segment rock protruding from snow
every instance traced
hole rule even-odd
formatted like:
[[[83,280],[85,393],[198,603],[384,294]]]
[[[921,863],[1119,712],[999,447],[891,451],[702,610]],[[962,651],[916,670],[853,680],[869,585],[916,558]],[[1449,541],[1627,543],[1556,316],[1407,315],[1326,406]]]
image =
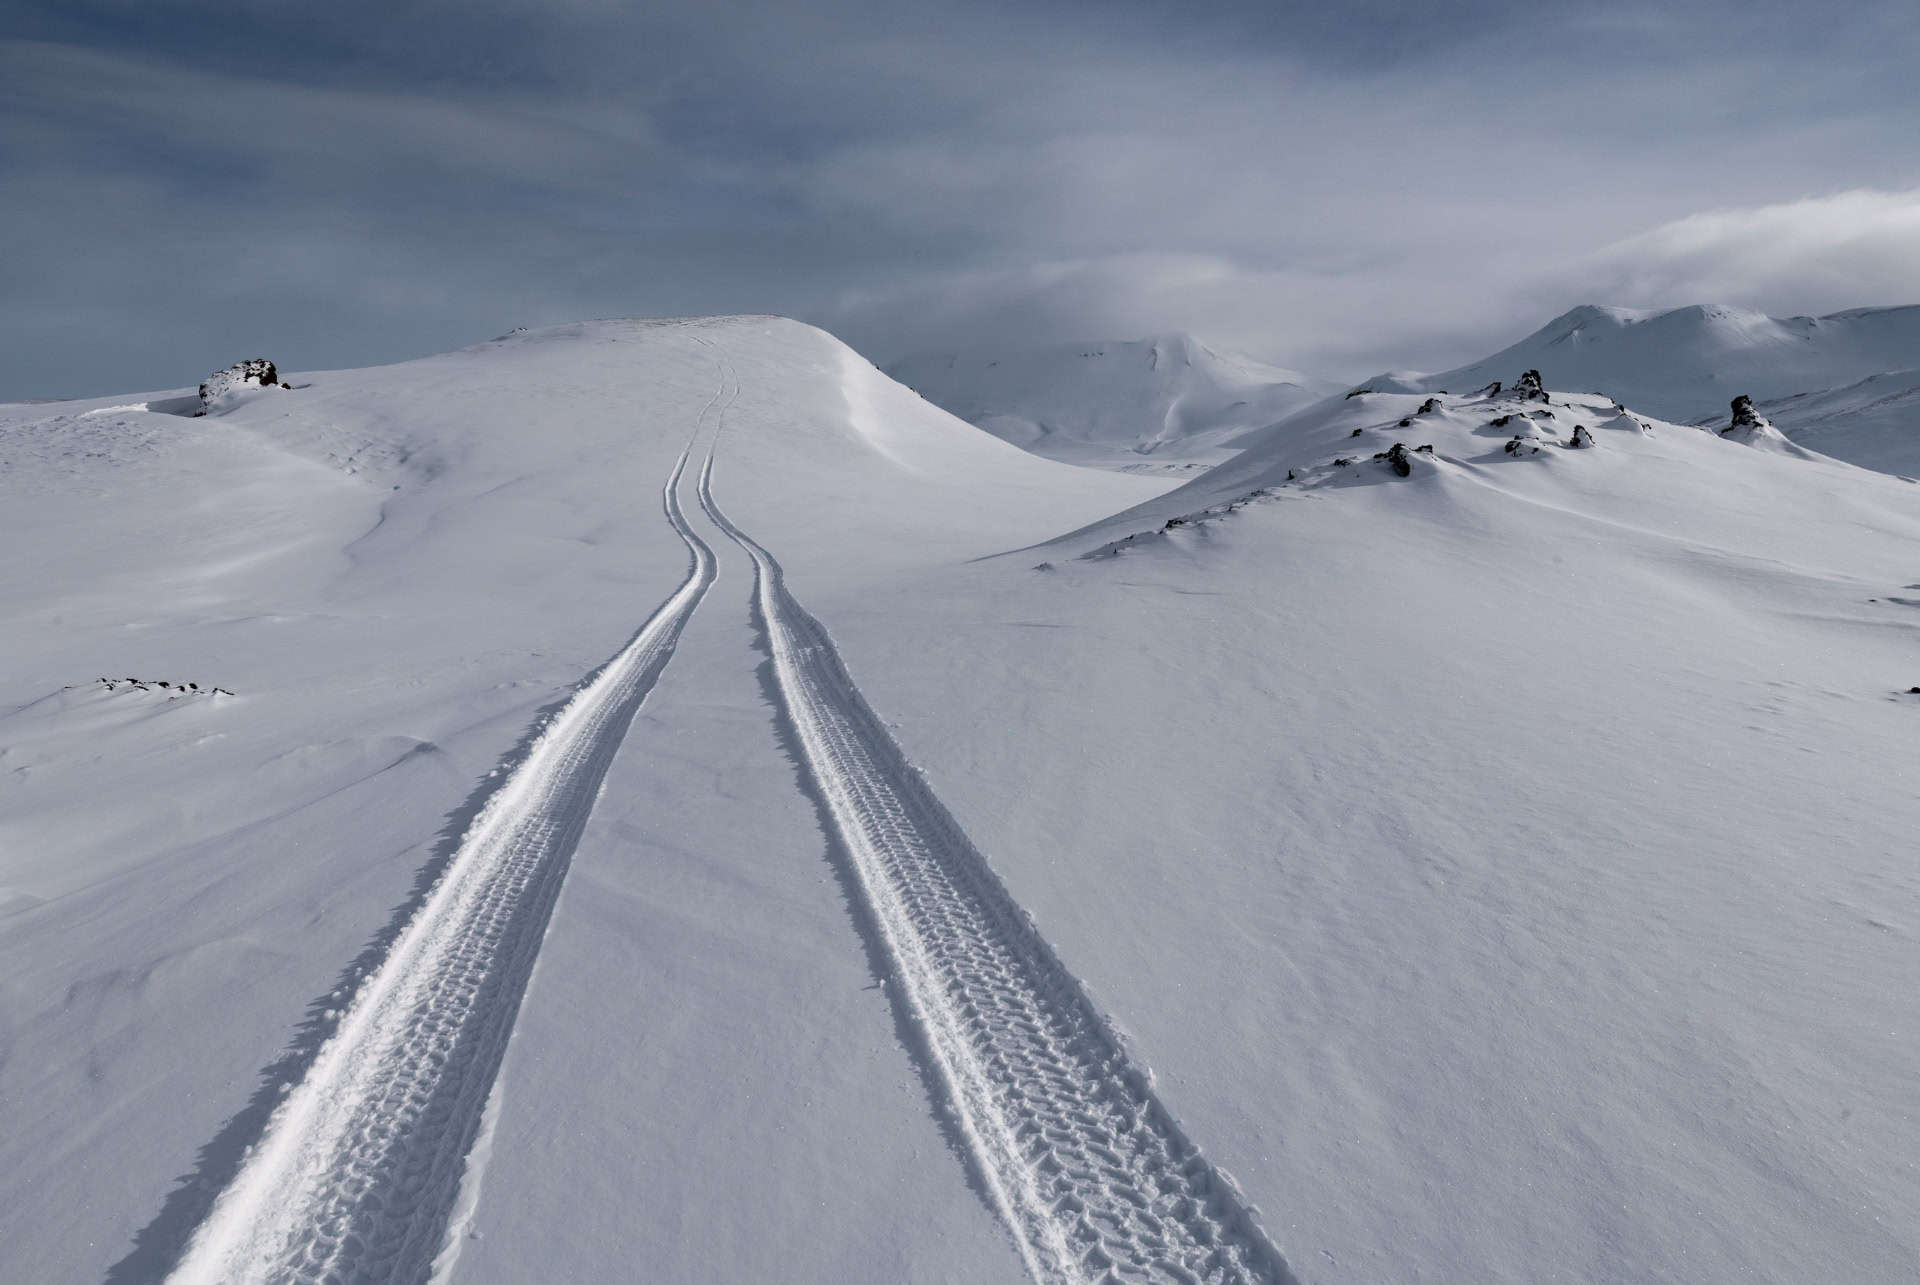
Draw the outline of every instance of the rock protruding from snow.
[[[1571,449],[1586,449],[1595,446],[1595,440],[1585,425],[1576,425],[1568,444]]]
[[[1407,447],[1403,444],[1398,443],[1376,457],[1384,459],[1397,475],[1404,478],[1411,475],[1411,464]]]
[[[1804,458],[1808,453],[1805,449],[1794,444],[1768,419],[1759,413],[1749,395],[1741,394],[1731,401],[1731,422],[1718,432],[1726,440]]]
[[[1422,415],[1428,415],[1438,412],[1442,405],[1438,397],[1430,397],[1425,400],[1420,407],[1417,414]]]
[[[213,373],[199,385],[200,414],[204,414],[223,396],[232,391],[243,388],[261,388],[279,385],[277,370],[272,360],[254,357]]]
[[[1524,400],[1539,400],[1544,402],[1550,400],[1544,389],[1540,372],[1536,368],[1524,371],[1514,385],[1514,392]]]
[[[1719,431],[1722,436],[1746,442],[1752,442],[1772,437],[1782,437],[1769,421],[1759,414],[1750,395],[1742,394],[1732,399],[1730,406],[1731,414],[1730,423]]]

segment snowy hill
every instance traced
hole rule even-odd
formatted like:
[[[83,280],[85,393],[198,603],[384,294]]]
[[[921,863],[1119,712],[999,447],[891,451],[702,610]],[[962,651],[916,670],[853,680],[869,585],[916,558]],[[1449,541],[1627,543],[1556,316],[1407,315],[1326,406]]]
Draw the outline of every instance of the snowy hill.
[[[1219,353],[1187,334],[1171,333],[1132,342],[1087,342],[1030,349],[911,358],[892,365],[887,372],[951,413],[1037,454],[1071,462],[1141,468],[1177,461],[1190,472],[1194,461],[1219,459],[1241,434],[1265,426],[1336,389],[1332,383],[1235,355]]]
[[[367,1278],[384,1281],[666,1280],[1343,1282],[1657,1280],[1909,1282],[1920,1265],[1913,834],[1920,823],[1910,764],[1920,681],[1920,487],[1817,455],[1768,429],[1701,430],[1548,383],[1544,399],[1376,392],[1299,409],[1186,485],[1036,459],[926,404],[817,329],[767,317],[558,326],[391,368],[287,375],[198,419],[181,391],[0,409],[0,534],[23,556],[0,571],[0,1279],[59,1282]]]
[[[1457,394],[1537,368],[1555,387],[1614,396],[1642,411],[1683,423],[1725,416],[1731,398],[1744,392],[1763,404],[1790,435],[1804,428],[1818,434],[1817,448],[1864,466],[1920,475],[1920,421],[1894,402],[1862,396],[1855,405],[1863,419],[1841,408],[1851,400],[1840,391],[1870,377],[1912,369],[1920,358],[1920,306],[1858,309],[1822,317],[1777,318],[1725,306],[1692,306],[1658,313],[1588,305],[1571,310],[1518,343],[1477,363],[1434,375],[1409,378],[1385,376],[1362,386],[1425,392],[1448,389]],[[1815,397],[1821,410],[1806,415],[1786,400]]]
[[[1843,387],[1791,394],[1762,401],[1759,408],[1799,443],[1874,470],[1920,478],[1920,370],[1906,369],[1875,374]]]
[[[714,496],[785,559],[803,601],[864,592],[901,568],[978,556],[1154,493],[1162,483],[1054,465],[990,438],[913,398],[828,335],[788,321],[749,318],[692,323],[596,323],[515,334],[459,353],[373,370],[295,374],[203,419],[179,392],[0,409],[0,507],[8,543],[0,636],[0,1034],[0,1280],[154,1281],[200,1231],[184,1280],[278,1279],[288,1232],[370,1189],[392,1201],[387,1160],[331,1148],[358,1129],[422,1173],[420,1225],[471,1216],[488,1229],[487,1254],[467,1250],[460,1279],[622,1279],[638,1245],[659,1277],[856,1279],[1018,1275],[1020,1259],[946,1148],[871,965],[756,676],[745,557],[700,514],[694,484],[717,437]],[[490,1081],[484,1055],[383,1071],[395,1029],[439,1029],[465,1050],[501,1040],[526,977],[504,972],[475,1008],[436,942],[479,938],[478,964],[517,968],[561,873],[568,891],[515,1037],[557,1020],[502,1077],[520,1096],[491,1172],[504,1211],[449,1204]],[[706,609],[687,620],[689,544],[662,515],[661,488],[690,442],[698,451],[678,493],[717,571]],[[433,1128],[379,1108],[366,1087],[398,1073],[434,1093]],[[541,857],[531,898],[489,893],[500,851]],[[616,763],[605,761],[678,630],[681,651]],[[476,903],[421,900],[446,868],[472,870]],[[682,1238],[691,1210],[708,1226],[730,1209],[761,1234]],[[321,1058],[347,997],[365,992],[341,1063]],[[362,1227],[355,1243],[418,1265],[438,1240],[384,1242]],[[600,1174],[609,1203],[596,1208],[546,1167]],[[297,1124],[261,1140],[266,1114],[299,1081]],[[640,1189],[675,1190],[651,1230],[633,1221]],[[301,1160],[242,1174],[243,1149],[273,1155],[276,1136]],[[698,1163],[667,1163],[723,1118],[737,1141],[701,1143]],[[796,1173],[838,1169],[829,1203]],[[618,1143],[554,1151],[562,1139],[610,1132]],[[371,967],[410,951],[391,981]],[[459,1199],[481,1198],[478,1168]]]

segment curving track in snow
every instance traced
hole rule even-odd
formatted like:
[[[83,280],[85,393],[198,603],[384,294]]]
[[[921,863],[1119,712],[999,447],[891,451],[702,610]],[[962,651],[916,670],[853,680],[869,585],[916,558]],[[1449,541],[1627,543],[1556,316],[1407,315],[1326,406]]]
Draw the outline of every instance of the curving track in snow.
[[[275,1114],[230,1186],[217,1199],[169,1279],[181,1283],[422,1282],[431,1272],[556,897],[601,784],[635,713],[670,658],[679,635],[715,577],[714,551],[687,523],[676,496],[692,444],[665,485],[664,508],[692,559],[686,578],[622,651],[590,678],[552,720],[472,824],[427,900],[341,1016],[337,1030]],[[724,382],[700,417],[702,430],[728,390]]]
[[[923,1070],[950,1115],[988,1196],[1013,1234],[1030,1274],[1039,1282],[1293,1282],[1291,1273],[1231,1180],[1211,1166],[1171,1117],[1085,993],[885,730],[848,675],[824,629],[791,597],[776,559],[724,516],[710,493],[711,457],[698,491],[707,515],[753,559],[756,601],[784,709],[893,972],[892,985],[923,1042]]]

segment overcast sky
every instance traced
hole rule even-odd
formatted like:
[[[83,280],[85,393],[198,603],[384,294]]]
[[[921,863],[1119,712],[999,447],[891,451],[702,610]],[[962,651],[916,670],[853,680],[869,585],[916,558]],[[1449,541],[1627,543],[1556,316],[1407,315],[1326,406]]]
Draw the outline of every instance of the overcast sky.
[[[913,351],[1192,330],[1215,343],[1337,379],[1477,359],[1582,301],[1652,307],[1722,301],[1788,314],[1920,301],[1920,35],[1911,4],[1576,4],[1102,0],[1098,3],[620,3],[616,0],[284,1],[0,0],[0,399],[185,385],[244,355],[306,370],[402,360],[530,325],[594,316],[776,311],[825,325],[882,363]]]

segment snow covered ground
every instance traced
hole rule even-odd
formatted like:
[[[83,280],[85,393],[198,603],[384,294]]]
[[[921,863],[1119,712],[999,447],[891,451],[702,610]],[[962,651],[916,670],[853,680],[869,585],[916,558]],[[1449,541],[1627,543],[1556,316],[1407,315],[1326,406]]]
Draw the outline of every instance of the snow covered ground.
[[[0,521],[17,556],[0,567],[0,1278],[60,1282],[190,1280],[312,1278],[347,1265],[379,1278],[743,1280],[1173,1279],[1426,1280],[1911,1281],[1920,1270],[1920,970],[1914,738],[1920,686],[1920,487],[1757,437],[1743,441],[1555,391],[1549,403],[1382,392],[1310,406],[1186,485],[1036,459],[937,411],[816,330],[770,318],[557,327],[398,367],[290,376],[201,420],[179,417],[180,392],[0,409]]]
[[[1380,390],[1464,393],[1496,379],[1510,381],[1522,370],[1538,368],[1555,388],[1607,394],[1645,413],[1681,422],[1725,424],[1730,400],[1743,393],[1762,403],[1781,429],[1821,451],[1876,470],[1920,477],[1920,405],[1913,396],[1920,359],[1920,306],[1857,309],[1820,317],[1777,318],[1723,305],[1701,305],[1656,312],[1585,304],[1558,317],[1532,335],[1480,362],[1430,376],[1381,376],[1362,385]]]
[[[1263,428],[1336,390],[1335,383],[1232,354],[1220,353],[1188,334],[1174,332],[1131,342],[1101,341],[910,358],[890,366],[888,373],[937,405],[999,437],[1043,456],[1097,467],[1190,476],[1229,456],[1246,433]]]

